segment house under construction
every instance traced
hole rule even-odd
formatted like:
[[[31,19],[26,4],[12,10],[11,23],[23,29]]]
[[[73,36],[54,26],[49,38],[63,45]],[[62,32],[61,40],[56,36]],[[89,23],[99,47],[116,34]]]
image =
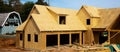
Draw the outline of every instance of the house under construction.
[[[120,37],[120,19],[120,8],[112,8],[108,9],[102,8],[98,8],[90,6],[83,6],[79,9],[81,10],[76,10],[61,8],[53,7],[38,5],[34,5],[34,6],[31,11],[29,15],[27,20],[21,25],[16,29],[16,41],[17,39],[16,45],[18,48],[22,48],[35,49],[41,50],[45,49],[50,46],[55,46],[60,47],[62,45],[70,45],[70,46],[74,44],[81,45],[101,44],[107,41],[110,43],[120,43],[119,37]]]

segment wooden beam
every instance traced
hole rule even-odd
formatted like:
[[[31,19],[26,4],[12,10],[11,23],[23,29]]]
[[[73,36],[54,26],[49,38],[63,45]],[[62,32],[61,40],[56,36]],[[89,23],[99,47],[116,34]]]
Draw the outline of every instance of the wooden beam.
[[[120,33],[120,30],[119,32],[115,33],[110,39],[114,38],[114,37]]]
[[[79,44],[82,45],[82,32],[80,32],[79,37]]]
[[[83,41],[82,39],[83,43],[84,46],[86,42],[85,35],[86,37],[86,32],[81,31],[83,32],[82,33],[83,39],[82,37]]]
[[[110,31],[108,29],[108,42],[110,42]]]
[[[71,41],[72,43],[71,38],[71,32],[69,35],[69,43],[70,47],[72,45]]]
[[[116,32],[120,31],[120,30],[107,30],[109,31]]]
[[[58,48],[60,48],[60,34],[58,32]]]

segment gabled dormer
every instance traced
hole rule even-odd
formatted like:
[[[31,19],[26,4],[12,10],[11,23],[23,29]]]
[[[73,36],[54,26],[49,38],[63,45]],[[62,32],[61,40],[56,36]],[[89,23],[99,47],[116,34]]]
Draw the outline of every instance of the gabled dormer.
[[[54,19],[57,23],[57,24],[61,25],[65,25],[66,23],[66,16],[69,14],[56,10],[57,9],[55,8],[47,7],[47,8],[49,12],[54,18]],[[53,10],[54,8],[55,10]],[[62,8],[61,10],[63,10]]]
[[[100,19],[99,10],[100,9],[95,7],[89,6],[82,6],[76,15],[77,15],[84,25],[92,27],[95,27],[98,23]]]

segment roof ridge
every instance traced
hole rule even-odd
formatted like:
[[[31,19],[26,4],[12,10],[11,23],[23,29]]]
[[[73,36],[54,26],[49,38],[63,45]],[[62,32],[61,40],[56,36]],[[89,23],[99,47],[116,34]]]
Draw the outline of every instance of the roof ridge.
[[[47,5],[43,6],[45,5],[39,5],[35,4],[35,6],[41,6],[49,8],[48,7],[54,8],[65,9],[72,10],[76,10],[76,9],[64,8],[53,6],[45,6]]]

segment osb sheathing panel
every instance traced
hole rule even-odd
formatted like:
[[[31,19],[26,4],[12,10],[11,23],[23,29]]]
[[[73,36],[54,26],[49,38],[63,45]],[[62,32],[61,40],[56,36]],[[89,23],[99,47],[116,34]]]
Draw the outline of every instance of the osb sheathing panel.
[[[94,19],[96,22],[93,23],[97,23],[97,20],[96,18],[92,18],[87,12],[85,9],[86,8],[81,8],[81,9],[78,14],[79,19],[80,19],[85,26],[86,27],[87,27],[86,35],[84,35],[85,37],[85,41],[84,39],[86,45],[87,44],[92,44],[90,43],[95,40],[94,39],[92,32],[91,27],[94,26],[92,22],[93,22]],[[87,25],[86,23],[86,19],[90,19],[91,25]]]
[[[40,34],[41,36],[41,50],[47,49],[46,48],[46,33],[42,33]],[[52,42],[51,41],[51,43],[52,43]]]
[[[16,32],[16,47],[19,47],[19,38],[18,34],[20,33]]]
[[[81,9],[78,14],[77,14],[79,18],[86,27],[86,19],[90,19],[90,15],[88,14],[84,8],[81,8]]]
[[[16,35],[16,47],[21,48],[23,48],[23,40],[20,40],[20,34],[24,34],[23,33],[19,31],[19,33],[17,30]]]
[[[59,16],[57,14],[49,9],[48,10],[49,12],[53,17],[56,21],[57,23],[58,19],[57,17]]]
[[[23,31],[24,28],[28,20],[26,20],[26,21],[21,24],[21,25],[16,28],[16,31]]]
[[[99,18],[100,16],[98,10],[99,9],[101,8],[97,8],[92,6],[81,6],[84,7],[91,17],[95,17]]]
[[[25,42],[24,40],[25,45],[24,43],[25,48],[32,49],[39,49],[40,51],[41,45],[41,39],[40,41],[41,35],[40,37],[39,31],[35,25],[34,21],[31,19],[30,19],[25,27],[25,37],[24,38]],[[37,34],[38,34],[39,40],[38,42],[34,42],[34,35]],[[31,41],[26,40],[28,39],[28,34],[32,35],[31,36]]]
[[[91,23],[92,27],[96,27],[97,26],[99,21],[100,21],[100,18],[94,17],[92,18],[91,19]]]
[[[82,24],[80,23],[82,23],[75,14],[78,12],[75,10],[68,9],[58,8],[50,7],[39,5],[35,5],[34,8],[35,6],[35,10],[33,7],[32,11],[37,10],[40,14],[32,14],[32,12],[30,14],[27,20],[28,21],[30,17],[31,19],[31,15],[38,27],[40,27],[40,29],[44,31],[49,30],[49,31],[64,30],[86,30],[85,26]],[[59,19],[59,14],[64,14],[64,11],[66,15],[67,13],[66,20],[66,25],[59,25],[59,21],[58,23],[59,20],[58,17]],[[19,28],[21,29],[24,28],[25,24],[23,27],[21,26],[19,26],[23,28]],[[54,9],[56,10],[53,10]]]
[[[62,8],[52,7],[46,6],[48,9],[56,13],[57,14],[63,14],[72,15],[76,15],[77,11],[77,10],[70,9]]]
[[[34,8],[33,6],[33,10],[32,8],[31,13],[38,14],[40,13],[38,11],[35,6]]]
[[[60,34],[69,34],[70,35],[70,34],[75,34],[78,33],[80,35],[80,43],[79,44],[82,44],[82,39],[81,38],[83,38],[81,36],[82,35],[82,32],[80,31],[79,32],[41,32],[42,38],[41,38],[43,43],[42,43],[42,49],[45,49],[46,48],[46,37],[47,35],[54,35],[57,34],[57,35],[60,35]],[[61,40],[58,38],[58,40]],[[84,35],[84,34],[83,34]],[[60,37],[60,36],[59,37]],[[70,39],[69,39],[70,40]],[[70,42],[69,42],[70,43]],[[59,44],[59,43],[58,44]]]
[[[32,17],[30,18],[33,18],[35,22],[39,29],[41,29],[41,31],[68,31],[72,30],[70,31],[77,30],[86,30],[85,26],[83,25],[79,19],[75,16],[67,16],[66,19],[66,24],[65,25],[59,24],[57,24],[59,23],[55,21],[53,17],[52,19],[52,15],[51,17],[49,16],[45,16],[36,14],[32,14]],[[49,20],[48,21],[48,19],[49,19]],[[72,23],[73,23],[73,24],[72,25]]]
[[[99,15],[101,16],[100,21],[98,24],[99,24],[98,27],[100,28],[104,28],[108,27],[108,28],[112,25],[113,25],[114,22],[118,17],[120,13],[120,8],[112,8],[108,9],[99,9],[99,13],[100,11]]]

